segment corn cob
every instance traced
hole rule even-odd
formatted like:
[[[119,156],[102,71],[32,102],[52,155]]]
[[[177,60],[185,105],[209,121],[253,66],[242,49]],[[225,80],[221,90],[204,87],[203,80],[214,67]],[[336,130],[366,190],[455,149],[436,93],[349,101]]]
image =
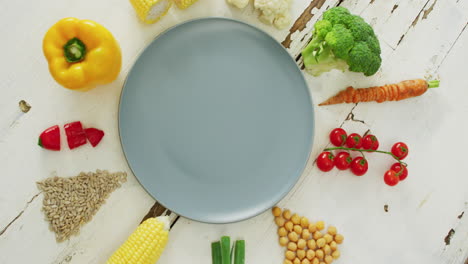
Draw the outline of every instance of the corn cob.
[[[174,0],[174,1],[178,7],[178,8],[182,9],[186,9],[187,8],[197,1],[198,0]]]
[[[136,12],[141,21],[148,24],[154,23],[156,22],[165,15],[166,15],[168,11],[172,4],[172,0],[130,0],[130,1]]]
[[[168,240],[169,217],[165,216],[154,218],[150,218],[143,222],[127,240],[108,260],[105,264],[154,264],[158,260],[164,249]]]

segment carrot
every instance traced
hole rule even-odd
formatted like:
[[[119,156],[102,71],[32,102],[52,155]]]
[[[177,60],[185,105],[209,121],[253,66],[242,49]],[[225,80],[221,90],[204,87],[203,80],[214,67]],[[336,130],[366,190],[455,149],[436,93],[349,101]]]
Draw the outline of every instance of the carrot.
[[[434,88],[439,86],[439,81],[437,80],[427,82],[426,80],[418,79],[413,80],[401,81],[400,83],[366,88],[360,88],[356,89],[351,86],[340,92],[338,94],[319,104],[319,106],[346,103],[352,103],[376,101],[376,102],[381,103],[385,101],[397,101],[422,95],[430,88]]]

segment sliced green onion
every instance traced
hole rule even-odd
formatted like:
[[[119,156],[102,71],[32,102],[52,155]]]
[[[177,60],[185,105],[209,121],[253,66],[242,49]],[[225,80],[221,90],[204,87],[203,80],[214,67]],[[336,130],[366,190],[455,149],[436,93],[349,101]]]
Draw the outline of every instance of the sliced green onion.
[[[218,240],[217,242],[213,242],[211,245],[212,260],[212,264],[222,264],[221,248],[221,244]]]
[[[231,264],[230,253],[231,250],[230,245],[230,237],[228,236],[222,236],[221,239],[221,250],[222,264]]]
[[[232,264],[234,260],[234,253],[235,243],[233,243],[231,247],[230,256],[230,260]]]
[[[235,244],[234,263],[235,264],[244,264],[245,262],[245,240],[237,240]]]

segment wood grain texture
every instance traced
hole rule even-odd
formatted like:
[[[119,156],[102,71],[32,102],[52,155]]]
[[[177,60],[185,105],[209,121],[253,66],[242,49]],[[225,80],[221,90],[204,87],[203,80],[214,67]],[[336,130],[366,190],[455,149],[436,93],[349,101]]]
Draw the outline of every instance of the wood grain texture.
[[[0,158],[5,177],[0,187],[0,230],[4,230],[0,236],[0,264],[21,263],[50,263],[59,264],[104,263],[107,258],[133,231],[143,219],[169,213],[143,190],[128,168],[120,146],[116,121],[118,99],[125,77],[136,58],[149,42],[166,29],[178,23],[198,17],[223,16],[242,20],[261,28],[283,43],[301,66],[300,50],[310,41],[313,24],[328,7],[340,4],[372,24],[381,42],[383,62],[381,71],[369,78],[356,73],[329,72],[317,78],[305,75],[315,103],[322,101],[347,86],[363,87],[385,84],[418,77],[441,79],[441,87],[418,98],[383,104],[368,103],[315,108],[316,121],[315,140],[310,159],[296,186],[279,204],[315,220],[323,220],[336,226],[345,236],[341,259],[335,263],[402,263],[457,264],[466,262],[468,255],[468,217],[460,212],[468,212],[467,178],[461,172],[468,170],[460,144],[453,132],[468,133],[466,99],[468,83],[465,67],[460,67],[460,60],[467,57],[468,33],[468,2],[456,0],[376,0],[324,0],[295,0],[293,6],[293,24],[290,29],[280,31],[260,23],[252,6],[240,11],[227,5],[223,0],[205,0],[184,11],[175,8],[160,22],[149,26],[139,23],[131,6],[127,1],[116,2],[111,0],[70,2],[57,0],[43,0],[41,4],[21,1],[5,2],[0,10],[0,33],[7,37],[1,43],[5,51],[0,67],[0,90]],[[43,35],[49,26],[66,15],[96,20],[106,26],[121,44],[123,55],[122,74],[115,83],[86,93],[76,93],[60,88],[50,77],[40,47]],[[90,223],[84,226],[79,236],[65,243],[57,244],[40,211],[42,195],[32,199],[37,193],[34,183],[55,173],[61,176],[72,176],[82,171],[93,171],[97,168],[128,171],[128,182],[112,194]],[[159,263],[206,263],[210,261],[209,243],[224,235],[247,239],[247,263],[280,263],[284,253],[276,241],[276,227],[268,211],[256,217],[239,223],[224,225],[211,225],[195,222],[169,214],[173,225],[168,246]],[[389,149],[395,141],[405,141],[410,147],[408,179],[394,188],[386,187],[382,180],[384,170],[392,164],[391,160],[375,155],[369,155],[370,169],[364,177],[354,177],[348,172],[321,173],[315,166],[314,158],[328,145],[328,131],[338,126],[362,134],[369,131],[379,138],[382,148]],[[45,128],[75,120],[106,130],[106,135],[99,148],[83,147],[75,151],[47,152],[35,147],[37,135]],[[17,105],[23,99],[33,107],[24,114]],[[453,154],[450,159],[438,159],[438,150]],[[449,246],[443,241],[453,228]]]
[[[301,31],[305,29],[307,23],[311,20],[314,15],[313,16],[312,11],[315,7],[316,8],[320,9],[326,1],[324,0],[313,0],[294,23],[292,27],[289,29],[289,33],[286,37],[282,42],[282,45],[286,48],[290,48],[290,47],[292,40],[292,34],[296,32],[297,31]]]
[[[155,203],[151,208],[147,214],[145,215],[141,221],[141,223],[148,219],[153,217],[157,217],[163,215],[169,215],[171,214],[170,210],[167,209],[163,206],[157,202],[155,202]]]

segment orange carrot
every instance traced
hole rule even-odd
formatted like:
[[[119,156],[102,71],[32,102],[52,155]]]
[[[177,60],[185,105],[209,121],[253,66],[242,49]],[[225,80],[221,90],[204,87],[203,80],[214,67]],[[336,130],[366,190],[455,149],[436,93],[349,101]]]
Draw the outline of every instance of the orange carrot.
[[[437,80],[427,82],[426,80],[418,79],[413,80],[401,81],[400,83],[366,88],[360,88],[356,89],[351,86],[340,92],[338,94],[319,104],[319,106],[346,103],[354,103],[375,101],[379,103],[386,101],[397,101],[422,95],[430,88],[434,88],[439,86],[439,81]]]

